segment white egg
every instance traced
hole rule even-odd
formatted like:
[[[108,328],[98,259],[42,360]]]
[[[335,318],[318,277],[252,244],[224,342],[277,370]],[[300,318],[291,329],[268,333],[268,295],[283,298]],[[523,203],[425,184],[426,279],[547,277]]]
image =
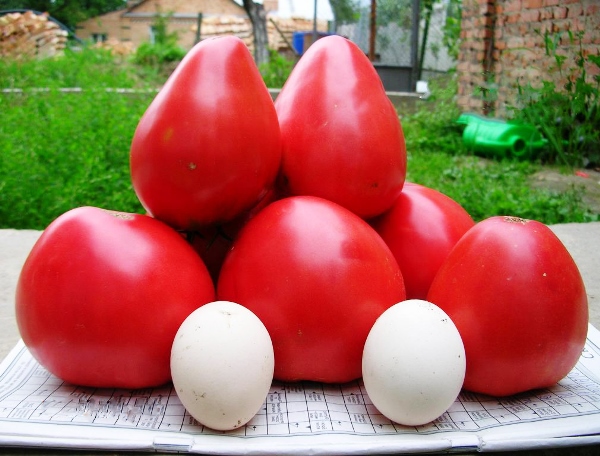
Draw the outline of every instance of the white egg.
[[[460,393],[464,380],[466,365],[464,346],[456,326],[444,311],[430,302],[415,299],[401,302],[389,308],[377,319],[367,338],[363,353],[362,370],[365,389],[374,406],[387,418],[400,424],[413,426],[420,425],[433,421],[447,411]]]
[[[264,325],[254,313],[239,304],[226,301],[218,301],[204,305],[193,312],[181,325],[175,337],[171,353],[171,375],[175,390],[184,407],[199,423],[216,430],[231,430],[242,426],[252,419],[260,409],[268,393],[273,379],[274,355],[271,338]]]

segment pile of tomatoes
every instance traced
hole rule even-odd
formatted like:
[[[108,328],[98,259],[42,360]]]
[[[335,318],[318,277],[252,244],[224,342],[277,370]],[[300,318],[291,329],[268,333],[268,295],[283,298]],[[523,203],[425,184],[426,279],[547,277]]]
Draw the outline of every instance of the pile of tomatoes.
[[[373,66],[355,44],[337,35],[319,39],[300,60],[274,103],[247,48],[238,38],[228,37],[202,41],[189,52],[141,118],[131,145],[131,175],[133,188],[148,214],[131,214],[90,207],[73,209],[55,220],[45,231],[23,266],[16,297],[17,320],[23,339],[36,359],[51,372],[69,382],[90,386],[140,388],[169,382],[169,355],[178,327],[196,309],[216,299],[239,303],[257,315],[270,333],[275,356],[274,377],[284,381],[308,380],[342,383],[361,377],[361,359],[365,341],[376,320],[385,310],[408,299],[428,300],[449,314],[463,340],[467,362],[464,388],[482,393],[506,395],[555,383],[575,365],[586,339],[588,318],[586,293],[578,269],[564,246],[543,223],[512,217],[495,217],[476,223],[457,202],[432,189],[406,181],[407,155],[401,124]]]

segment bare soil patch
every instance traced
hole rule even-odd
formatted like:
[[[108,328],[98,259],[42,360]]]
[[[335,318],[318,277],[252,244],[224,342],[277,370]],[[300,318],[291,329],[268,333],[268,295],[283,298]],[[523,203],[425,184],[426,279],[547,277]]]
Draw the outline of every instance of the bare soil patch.
[[[563,192],[573,187],[578,188],[583,188],[582,200],[589,208],[593,213],[600,214],[600,170],[594,169],[576,170],[568,174],[553,170],[544,169],[531,176],[532,184],[533,188],[542,188],[558,192]]]

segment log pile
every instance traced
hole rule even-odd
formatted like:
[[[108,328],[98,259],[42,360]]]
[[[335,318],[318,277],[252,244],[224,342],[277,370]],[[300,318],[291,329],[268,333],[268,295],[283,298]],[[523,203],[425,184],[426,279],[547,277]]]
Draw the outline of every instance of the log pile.
[[[201,29],[201,37],[204,39],[226,35],[234,35],[240,38],[244,43],[250,47],[253,45],[252,27],[250,22],[247,18],[235,16],[220,15],[222,16],[210,16],[202,18]]]
[[[94,48],[104,49],[110,51],[113,55],[120,56],[126,56],[131,54],[135,52],[134,45],[130,42],[125,42],[114,39],[109,39],[109,40],[98,42],[94,44]]]
[[[66,46],[68,33],[59,27],[56,23],[49,20],[47,14],[39,15],[28,11],[23,13],[11,13],[0,16],[0,58],[17,58],[46,57],[53,56],[62,52]]]
[[[209,16],[203,17],[201,25],[201,38],[204,39],[226,35],[235,35],[242,39],[252,52],[253,48],[253,32],[251,23],[247,17],[222,15],[218,16]],[[297,31],[311,31],[313,28],[313,20],[295,17],[289,18],[281,18],[273,16],[267,20],[267,28],[269,48],[282,52],[293,52],[292,47],[293,33]],[[318,26],[318,30],[327,30],[327,21],[319,21]],[[190,31],[196,34],[197,30],[197,25],[190,26]]]

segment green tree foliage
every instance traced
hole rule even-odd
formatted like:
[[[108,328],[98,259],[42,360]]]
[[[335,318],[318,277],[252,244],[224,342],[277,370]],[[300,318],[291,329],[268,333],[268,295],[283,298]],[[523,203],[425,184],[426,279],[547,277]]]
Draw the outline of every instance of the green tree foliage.
[[[92,17],[122,8],[126,6],[126,0],[2,0],[0,10],[15,9],[29,9],[49,13],[52,17],[73,29],[77,23]]]
[[[359,0],[330,0],[330,4],[335,20],[337,24],[345,23],[349,23],[356,22],[360,16],[359,11],[360,9]]]
[[[447,49],[450,55],[456,59],[458,58],[460,43],[461,20],[462,8],[462,0],[449,0],[447,8],[446,20],[443,26],[443,42]]]

